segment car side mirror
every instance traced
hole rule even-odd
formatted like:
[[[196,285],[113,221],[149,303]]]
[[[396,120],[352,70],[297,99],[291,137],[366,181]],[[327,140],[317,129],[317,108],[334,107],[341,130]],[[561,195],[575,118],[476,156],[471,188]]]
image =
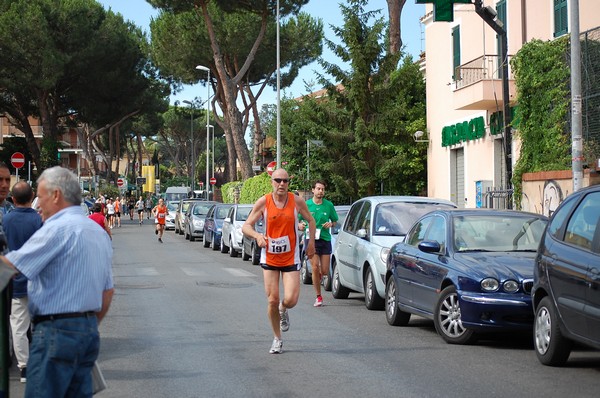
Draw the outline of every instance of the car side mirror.
[[[224,222],[231,222],[231,218],[230,217],[226,217],[224,220]]]
[[[441,245],[436,241],[422,241],[418,246],[419,250],[426,253],[439,253],[441,250]]]
[[[367,238],[367,230],[363,228],[362,228],[357,231],[357,235],[358,237],[363,239]]]

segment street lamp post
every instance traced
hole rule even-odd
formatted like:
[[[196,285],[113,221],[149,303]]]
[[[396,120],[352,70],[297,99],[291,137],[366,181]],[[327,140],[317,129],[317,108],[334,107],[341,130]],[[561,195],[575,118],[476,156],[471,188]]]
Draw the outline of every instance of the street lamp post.
[[[190,177],[191,183],[191,189],[193,193],[195,186],[195,164],[194,149],[193,126],[193,114],[194,106],[193,102],[186,100],[183,101],[183,102],[190,105],[190,110],[191,114],[190,119],[191,123],[190,126],[191,126],[190,130],[191,150],[191,179]]]
[[[215,169],[214,154],[214,143],[215,145],[214,138],[214,127],[213,125],[209,125],[209,128],[212,130],[211,135],[212,148],[211,153],[212,162],[211,171],[211,176],[214,177],[215,177],[215,172],[214,174]]]
[[[210,95],[210,69],[206,67],[201,65],[197,65],[196,69],[208,72],[207,73],[207,83],[206,116],[207,120],[206,121],[206,180],[205,182],[207,191],[206,192],[206,199],[208,202],[209,198],[210,183],[209,180],[209,154],[210,146],[209,148],[210,128],[210,123],[209,119],[210,105],[209,99]]]

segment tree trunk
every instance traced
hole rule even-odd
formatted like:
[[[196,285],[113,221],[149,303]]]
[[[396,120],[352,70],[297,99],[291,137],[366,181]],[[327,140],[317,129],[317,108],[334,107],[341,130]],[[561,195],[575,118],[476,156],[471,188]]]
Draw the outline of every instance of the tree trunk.
[[[230,77],[228,71],[221,53],[220,47],[217,41],[212,21],[208,13],[207,5],[207,1],[201,1],[202,13],[205,21],[213,52],[213,57],[215,68],[221,84],[223,99],[227,106],[223,113],[227,115],[225,118],[229,128],[225,130],[225,134],[231,134],[231,136],[237,157],[239,161],[243,179],[247,179],[253,177],[252,166],[249,153],[245,141],[241,115],[236,103],[237,97],[237,87],[248,70],[265,35],[267,18],[266,13],[262,15],[261,29],[242,67],[235,77]],[[233,165],[233,170],[228,170],[228,174],[230,178],[236,176],[236,165]],[[230,168],[232,167],[231,160],[229,162]]]
[[[116,159],[115,172],[115,177],[118,178],[120,174],[119,170],[120,168],[120,124],[116,126],[115,131],[115,155]]]
[[[389,17],[389,53],[393,55],[399,53],[402,47],[401,30],[401,15],[403,7],[405,4],[406,0],[385,0],[387,1]]]

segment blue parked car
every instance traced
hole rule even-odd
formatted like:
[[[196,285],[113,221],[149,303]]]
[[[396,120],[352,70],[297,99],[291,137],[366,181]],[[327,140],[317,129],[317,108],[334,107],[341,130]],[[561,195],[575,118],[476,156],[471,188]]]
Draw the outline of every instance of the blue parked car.
[[[533,316],[531,292],[533,284],[534,262],[538,246],[547,223],[547,217],[537,214],[513,211],[474,210],[439,210],[425,215],[414,224],[408,233],[404,242],[398,243],[391,248],[387,263],[385,307],[387,320],[390,325],[403,326],[408,324],[411,313],[433,320],[438,334],[447,342],[453,344],[468,344],[475,341],[479,332],[506,330],[532,330]]]
[[[217,203],[209,210],[205,218],[203,236],[203,246],[207,249],[210,245],[214,251],[219,250],[221,241],[223,223],[229,212],[229,211],[233,204],[229,204]]]

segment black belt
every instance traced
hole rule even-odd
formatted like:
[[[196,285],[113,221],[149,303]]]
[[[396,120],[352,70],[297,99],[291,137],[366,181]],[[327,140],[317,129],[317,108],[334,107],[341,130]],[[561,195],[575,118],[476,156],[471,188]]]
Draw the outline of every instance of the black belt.
[[[86,317],[95,316],[97,312],[91,311],[86,312],[81,312],[69,313],[55,314],[35,316],[32,320],[32,323],[35,324],[51,320],[52,321],[62,319],[73,318]]]

